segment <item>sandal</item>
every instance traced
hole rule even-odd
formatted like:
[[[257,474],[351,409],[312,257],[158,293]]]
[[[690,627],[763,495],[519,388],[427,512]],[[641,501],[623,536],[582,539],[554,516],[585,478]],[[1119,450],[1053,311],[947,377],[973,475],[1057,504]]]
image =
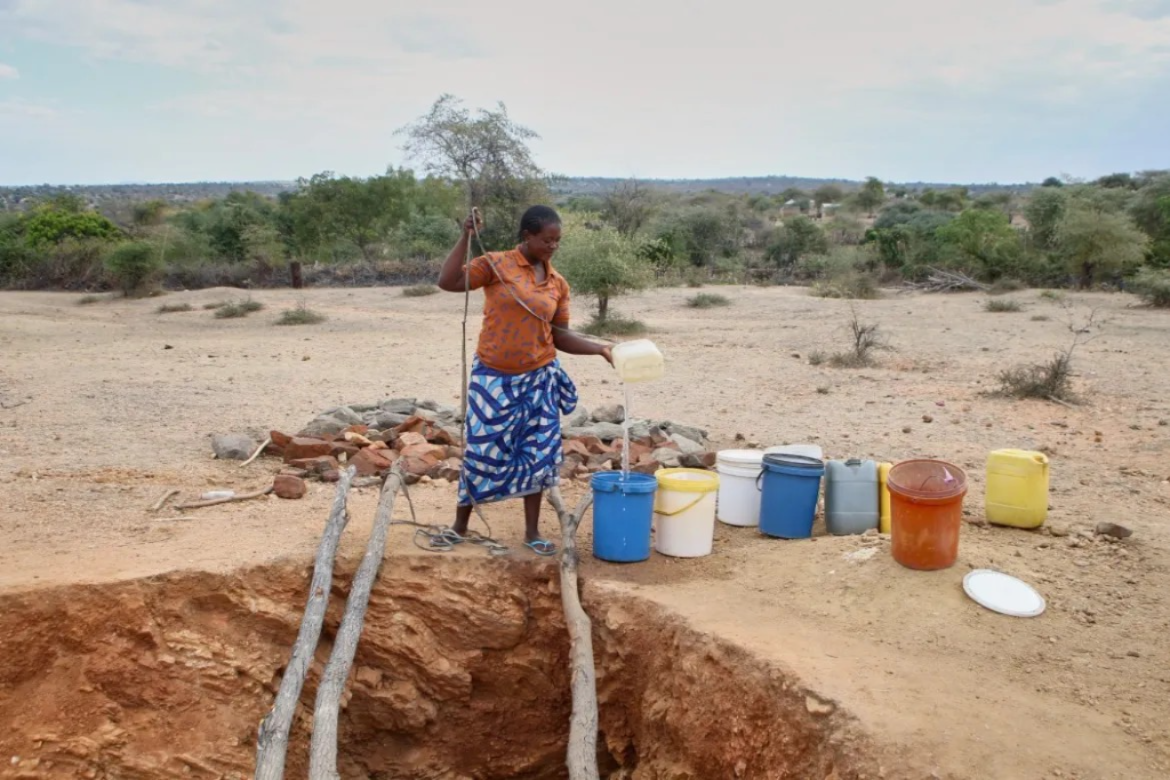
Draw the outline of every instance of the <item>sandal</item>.
[[[553,542],[543,539],[537,539],[530,541],[526,541],[525,546],[532,550],[536,554],[543,557],[555,556],[558,551],[557,547]]]

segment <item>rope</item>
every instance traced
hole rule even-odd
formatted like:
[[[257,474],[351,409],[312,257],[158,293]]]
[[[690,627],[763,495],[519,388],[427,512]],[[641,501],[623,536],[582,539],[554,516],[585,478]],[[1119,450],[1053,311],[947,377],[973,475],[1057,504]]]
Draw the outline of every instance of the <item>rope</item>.
[[[422,523],[418,521],[412,499],[404,481],[401,488],[407,501],[411,516],[410,520],[391,521],[390,525],[401,525],[415,528],[413,542],[416,547],[424,551],[438,553],[451,552],[457,544],[465,543],[485,547],[491,555],[502,555],[508,553],[508,548],[493,538],[491,529],[484,516],[480,516],[488,530],[486,535],[474,531],[461,535],[446,525]]]

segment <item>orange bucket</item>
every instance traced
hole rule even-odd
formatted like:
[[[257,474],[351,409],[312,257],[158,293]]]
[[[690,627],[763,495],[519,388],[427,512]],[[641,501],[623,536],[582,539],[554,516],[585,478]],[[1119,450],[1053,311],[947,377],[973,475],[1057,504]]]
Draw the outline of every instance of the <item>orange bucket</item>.
[[[909,568],[921,570],[935,570],[950,567],[957,559],[960,529],[962,522],[962,503],[967,490],[967,479],[963,470],[952,464],[936,460],[909,460],[897,464],[890,471],[887,482],[891,500],[892,555],[897,562]]]

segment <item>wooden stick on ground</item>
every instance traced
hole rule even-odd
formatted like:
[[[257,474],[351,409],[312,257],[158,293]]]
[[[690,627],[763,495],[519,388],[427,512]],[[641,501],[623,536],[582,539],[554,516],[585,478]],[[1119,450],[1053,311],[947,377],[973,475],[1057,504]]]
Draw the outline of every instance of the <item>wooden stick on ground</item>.
[[[566,762],[570,780],[599,780],[597,761],[597,738],[599,721],[591,622],[581,603],[578,588],[578,568],[579,558],[575,541],[576,532],[582,518],[592,502],[592,493],[587,493],[573,513],[568,513],[558,488],[548,490],[547,497],[559,517],[562,534],[560,569],[562,604],[570,637],[572,710]]]
[[[245,467],[251,463],[272,443],[272,439],[269,437],[264,440],[248,459],[241,464],[241,468]]]
[[[163,494],[155,503],[150,506],[148,511],[153,512],[157,512],[162,509],[162,508],[170,498],[180,493],[179,489],[170,489]]]
[[[279,780],[283,778],[289,733],[306,674],[314,657],[331,592],[334,560],[341,536],[348,522],[347,497],[355,472],[354,467],[342,471],[328,520],[318,548],[304,616],[273,706],[260,725],[257,740],[257,752],[255,780]]]
[[[222,504],[247,500],[262,497],[272,492],[274,487],[270,486],[266,488],[258,491],[221,498],[196,501],[178,504],[173,507],[177,510],[181,510],[201,508]]]
[[[310,749],[309,780],[337,780],[337,738],[340,701],[352,664],[363,627],[371,591],[382,564],[396,496],[404,481],[402,471],[395,466],[391,471],[382,488],[373,526],[364,556],[354,577],[330,658],[323,672],[316,700]]]

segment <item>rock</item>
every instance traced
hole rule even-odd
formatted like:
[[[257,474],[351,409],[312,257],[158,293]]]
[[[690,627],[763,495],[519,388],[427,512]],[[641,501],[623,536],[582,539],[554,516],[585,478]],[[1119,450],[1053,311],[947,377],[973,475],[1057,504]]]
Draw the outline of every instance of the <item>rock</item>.
[[[560,469],[560,476],[565,479],[571,478],[577,474],[579,469],[584,465],[585,459],[579,454],[574,453],[566,455]]]
[[[623,430],[620,425],[611,423],[595,423],[591,428],[591,433],[600,439],[607,442],[622,438],[623,434]]]
[[[302,478],[306,477],[310,473],[306,469],[287,466],[280,470],[279,474],[283,475],[294,476]]]
[[[589,411],[583,407],[579,407],[574,413],[565,419],[565,428],[574,428],[585,427],[590,423],[591,419]]]
[[[428,444],[426,437],[420,433],[408,431],[400,434],[396,440],[396,444],[400,451],[409,447]]]
[[[437,422],[440,416],[434,411],[420,407],[416,407],[412,412],[412,416],[429,422]]]
[[[448,445],[446,452],[446,458],[457,458],[462,459],[463,453],[462,449],[458,446],[452,445]]]
[[[609,452],[591,456],[587,462],[587,466],[591,471],[604,470],[607,465],[610,468],[620,466],[621,460],[620,453],[614,452]]]
[[[625,413],[624,406],[620,405],[609,405],[597,408],[592,415],[592,421],[599,423],[606,423],[619,424],[623,422],[625,418]]]
[[[358,448],[369,446],[373,443],[372,440],[365,436],[364,432],[346,431],[343,435],[344,440]]]
[[[562,442],[562,449],[566,458],[573,456],[579,456],[581,460],[586,460],[593,454],[585,440],[579,439],[569,439]],[[599,445],[601,440],[596,440]]]
[[[379,404],[379,408],[384,412],[390,413],[402,416],[404,419],[410,416],[417,405],[417,399],[411,398],[386,399]]]
[[[392,449],[392,447],[386,442],[382,440],[378,440],[373,442],[369,445],[369,449],[380,450]]]
[[[694,442],[702,442],[706,440],[708,434],[706,430],[697,427],[674,422],[668,422],[664,426],[672,435],[680,435]]]
[[[356,413],[363,414],[376,410],[378,406],[373,404],[361,403],[352,403],[345,405]]]
[[[631,467],[631,472],[648,475],[653,475],[664,466],[649,456]]]
[[[331,455],[332,450],[332,443],[316,438],[296,436],[292,438],[289,443],[284,449],[284,456],[286,463],[291,463],[295,460]]]
[[[330,416],[343,421],[348,425],[359,425],[364,422],[363,417],[348,406],[340,406],[327,410],[322,414]]]
[[[430,400],[422,400],[415,403],[415,409],[421,409],[432,412],[439,412],[440,406],[436,401]]]
[[[392,412],[380,411],[374,418],[374,424],[376,428],[385,431],[396,428],[404,423],[410,418],[411,414],[401,414]]]
[[[1127,527],[1111,522],[1102,521],[1097,523],[1095,527],[1096,534],[1110,537],[1118,539],[1125,539],[1131,536],[1133,532]]]
[[[832,714],[835,709],[835,705],[831,702],[823,700],[811,694],[806,694],[805,701],[806,709],[810,714],[820,716],[826,716]]]
[[[630,436],[631,440],[636,440],[642,442],[648,441],[651,437],[651,425],[646,421],[640,421],[634,420],[630,426]]]
[[[363,435],[367,434],[370,429],[369,425],[364,423],[360,424],[349,425],[342,433],[343,438],[348,436],[349,434],[354,433]]]
[[[298,437],[319,437],[339,434],[353,423],[327,413],[319,416],[313,420],[299,432]]]
[[[703,452],[701,453],[690,453],[681,455],[678,459],[680,466],[684,468],[703,469],[714,469],[716,460],[716,453],[712,452]]]
[[[438,479],[445,480],[450,483],[458,483],[462,473],[462,460],[458,458],[446,458],[438,464],[438,473],[433,475]]]
[[[1067,537],[1070,533],[1069,527],[1064,525],[1053,525],[1049,527],[1051,535],[1055,537]]]
[[[908,434],[912,432],[912,430],[910,426],[906,426],[901,429],[904,434]]]
[[[933,417],[927,413],[922,416],[922,422],[928,424],[933,423]]]
[[[332,442],[331,445],[332,448],[330,454],[341,461],[350,459],[357,455],[361,448],[354,444],[348,443],[344,442]]]
[[[317,457],[297,459],[289,461],[288,465],[292,467],[304,470],[307,475],[320,475],[326,471],[339,469],[339,464],[336,458],[329,455],[322,455]]]
[[[269,430],[269,437],[273,445],[282,449],[288,445],[292,438],[291,436],[276,430]]]
[[[427,476],[432,469],[439,463],[438,459],[429,455],[416,456],[402,457],[399,462],[400,466],[406,474],[415,477]]]
[[[351,460],[351,464],[355,467],[357,476],[374,476],[393,466],[398,457],[398,453],[393,450],[375,450],[367,448],[359,451]]]
[[[255,449],[257,445],[250,437],[242,434],[217,434],[212,436],[212,448],[217,458],[227,460],[247,460]]]
[[[629,457],[630,462],[638,462],[643,456],[651,454],[653,447],[640,443],[633,439],[630,444]],[[624,447],[624,442],[618,439],[615,443],[616,450],[620,453]]]
[[[613,451],[613,448],[603,442],[597,436],[583,436],[572,440],[580,442],[587,449],[586,455],[592,455],[608,453]]]
[[[323,482],[334,483],[340,481],[341,471],[334,469],[329,469],[324,471],[319,475],[319,479]]]
[[[655,450],[650,454],[652,458],[664,467],[669,468],[678,468],[681,464],[681,453],[675,449],[663,447]]]
[[[680,451],[684,454],[698,454],[706,451],[702,444],[679,433],[672,433],[671,440],[678,446]]]
[[[303,478],[283,474],[279,474],[274,478],[273,491],[276,496],[286,499],[298,499],[303,497],[307,491],[307,487]]]
[[[430,457],[437,463],[446,457],[446,445],[424,443],[399,448],[400,455],[404,457]]]

